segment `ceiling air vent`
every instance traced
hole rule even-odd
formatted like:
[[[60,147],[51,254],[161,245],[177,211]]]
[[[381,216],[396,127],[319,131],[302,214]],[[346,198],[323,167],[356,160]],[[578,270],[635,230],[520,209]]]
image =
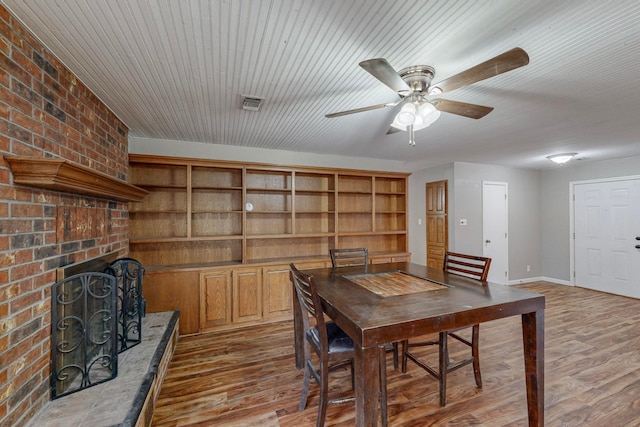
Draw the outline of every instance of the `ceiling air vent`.
[[[258,111],[260,108],[264,99],[262,98],[251,96],[243,96],[243,100],[242,105],[243,110],[254,111]]]

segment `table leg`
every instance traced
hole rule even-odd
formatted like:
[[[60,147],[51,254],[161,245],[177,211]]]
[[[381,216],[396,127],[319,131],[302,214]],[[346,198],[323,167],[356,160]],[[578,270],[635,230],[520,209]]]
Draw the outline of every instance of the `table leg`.
[[[354,357],[355,377],[355,396],[356,426],[361,427],[370,427],[377,426],[377,411],[379,395],[379,376],[378,347],[361,348],[356,344]]]
[[[522,315],[523,340],[528,412],[529,424],[530,427],[540,427],[544,426],[544,310],[523,314]]]

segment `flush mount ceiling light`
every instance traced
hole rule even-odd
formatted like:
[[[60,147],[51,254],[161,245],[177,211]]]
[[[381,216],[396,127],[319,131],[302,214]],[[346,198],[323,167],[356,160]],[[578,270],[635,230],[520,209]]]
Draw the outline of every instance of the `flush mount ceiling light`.
[[[562,154],[557,154],[549,156],[547,158],[557,164],[563,164],[567,162],[577,155],[577,153],[560,153]]]

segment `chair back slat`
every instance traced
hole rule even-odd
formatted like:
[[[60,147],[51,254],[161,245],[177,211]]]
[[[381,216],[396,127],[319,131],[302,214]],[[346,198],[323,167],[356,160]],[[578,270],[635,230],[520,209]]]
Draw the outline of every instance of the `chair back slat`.
[[[457,274],[486,282],[491,262],[491,258],[446,251],[443,270],[453,274]]]
[[[368,248],[345,248],[341,249],[330,249],[330,255],[333,267],[349,266],[358,265],[367,265],[369,261],[368,260]]]

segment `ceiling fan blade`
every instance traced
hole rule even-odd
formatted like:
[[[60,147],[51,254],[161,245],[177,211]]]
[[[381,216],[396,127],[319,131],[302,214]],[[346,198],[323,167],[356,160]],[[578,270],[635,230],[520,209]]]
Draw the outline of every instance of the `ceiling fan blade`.
[[[328,118],[332,118],[351,114],[368,111],[379,109],[387,107],[393,107],[403,100],[398,100],[400,101],[390,103],[380,104],[349,110],[334,113],[326,114],[325,117]]]
[[[391,65],[383,58],[375,58],[360,62],[359,65],[368,72],[384,84],[396,92],[401,95],[405,95],[409,94],[411,90],[407,83],[402,79]]]
[[[489,107],[444,99],[437,99],[430,102],[440,111],[476,119],[479,119],[485,116],[493,110],[493,107]]]
[[[430,88],[430,94],[435,94],[449,92],[458,88],[481,81],[526,65],[529,63],[529,56],[522,48],[515,48],[477,65],[438,83]]]

